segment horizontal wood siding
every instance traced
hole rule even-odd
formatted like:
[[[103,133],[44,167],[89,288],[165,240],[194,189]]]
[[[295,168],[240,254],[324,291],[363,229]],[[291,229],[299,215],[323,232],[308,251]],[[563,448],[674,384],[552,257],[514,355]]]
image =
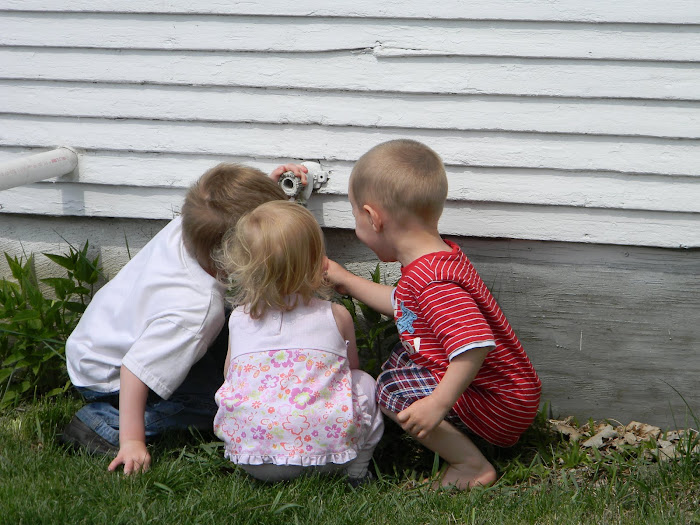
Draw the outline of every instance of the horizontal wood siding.
[[[84,49],[8,47],[0,49],[0,60],[6,67],[3,78],[53,81],[114,82],[125,84],[168,84],[192,86],[290,88],[336,91],[358,91],[403,93],[464,94],[534,96],[656,99],[697,101],[700,97],[700,70],[695,63],[671,63],[579,60],[494,57],[430,57],[418,55],[398,56],[379,56],[371,50],[352,52],[303,53],[196,51]]]
[[[426,2],[422,0],[339,0],[329,3],[316,0],[300,0],[293,2],[282,0],[253,1],[247,0],[210,0],[206,2],[193,2],[189,0],[149,0],[138,2],[130,0],[113,0],[108,3],[95,2],[91,0],[2,0],[0,4],[0,9],[25,11],[153,13],[161,13],[301,16],[361,17],[478,20],[516,20],[602,22],[648,23],[658,24],[680,23],[685,24],[700,23],[700,7],[695,0],[669,0],[663,3],[656,0],[621,0],[615,3],[604,0],[592,0],[584,3],[579,0],[494,0],[487,2],[476,0],[447,0],[440,2]]]
[[[330,126],[366,126],[369,121],[375,126],[407,128],[498,131],[657,137],[662,138],[700,138],[700,106],[694,102],[591,99],[552,97],[522,97],[510,96],[406,94],[305,91],[301,89],[239,88],[145,85],[136,90],[118,83],[86,84],[71,82],[18,81],[0,80],[0,112],[40,116],[99,117],[108,119],[149,117],[155,120],[280,123],[315,124]]]
[[[161,16],[157,18],[120,14],[86,13],[61,15],[60,20],[61,33],[56,31],[56,18],[47,18],[44,13],[6,13],[0,27],[0,44],[11,46],[61,47],[116,49],[143,49],[229,51],[233,39],[237,51],[315,52],[373,50],[380,56],[416,55],[429,56],[490,56],[533,57],[688,62],[700,61],[700,41],[694,28],[675,25],[656,26],[652,25],[559,23],[544,29],[540,22],[468,21],[438,20],[427,23],[423,20],[356,19],[280,17],[223,17],[219,15]]]
[[[577,0],[488,2],[359,1],[326,3],[316,0],[255,2],[115,1],[110,3],[0,0],[0,162],[62,144],[80,151],[80,168],[70,177],[4,191],[0,195],[0,212],[45,215],[74,215],[166,219],[177,213],[184,189],[211,165],[224,160],[244,161],[267,171],[289,160],[317,160],[331,175],[329,183],[312,205],[321,223],[330,228],[352,228],[353,221],[345,195],[352,162],[380,141],[405,136],[431,145],[445,159],[451,191],[440,229],[453,235],[673,247],[700,247],[700,4],[694,1],[581,2]]]

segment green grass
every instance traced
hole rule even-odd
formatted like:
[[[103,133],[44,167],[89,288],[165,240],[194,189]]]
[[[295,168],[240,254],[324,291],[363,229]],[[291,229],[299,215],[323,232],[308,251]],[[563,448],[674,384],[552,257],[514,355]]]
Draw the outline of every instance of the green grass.
[[[496,486],[464,493],[431,491],[422,480],[436,470],[435,457],[407,440],[396,426],[389,426],[375,456],[380,480],[368,486],[353,490],[340,479],[309,477],[270,486],[252,481],[222,457],[220,445],[210,436],[176,435],[152,446],[154,463],[150,473],[128,477],[106,471],[109,459],[71,452],[57,443],[57,434],[80,404],[73,399],[45,401],[7,411],[0,418],[0,524],[129,524],[152,523],[183,524],[365,524],[537,523],[548,524],[577,523],[700,523],[700,459],[697,454],[685,454],[675,461],[658,463],[645,458],[641,450],[618,451],[615,456],[595,458],[568,444],[538,423],[513,450],[486,450],[502,476]]]

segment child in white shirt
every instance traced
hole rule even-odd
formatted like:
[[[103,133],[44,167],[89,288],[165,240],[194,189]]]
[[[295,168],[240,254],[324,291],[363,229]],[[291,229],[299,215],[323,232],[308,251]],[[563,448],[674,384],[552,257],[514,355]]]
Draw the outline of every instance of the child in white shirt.
[[[209,430],[217,407],[213,402],[214,380],[225,355],[227,333],[220,334],[225,323],[224,287],[217,279],[217,270],[211,258],[212,251],[218,248],[223,234],[235,225],[240,216],[263,202],[287,199],[275,181],[283,172],[291,170],[305,182],[305,167],[293,165],[280,166],[268,177],[259,170],[241,165],[223,163],[207,171],[187,192],[180,217],[173,220],[160,232],[110,281],[96,293],[66,344],[67,367],[71,380],[89,403],[78,411],[63,433],[63,441],[90,451],[117,455],[108,468],[113,471],[122,464],[126,474],[148,469],[151,460],[145,441],[172,429],[194,427]]]

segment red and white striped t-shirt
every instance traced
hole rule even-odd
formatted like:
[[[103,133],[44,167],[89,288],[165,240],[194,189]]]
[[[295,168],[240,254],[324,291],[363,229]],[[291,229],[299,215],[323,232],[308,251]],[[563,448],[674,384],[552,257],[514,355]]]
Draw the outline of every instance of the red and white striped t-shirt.
[[[461,353],[477,347],[492,347],[475,378],[454,406],[454,410],[469,429],[494,444],[501,446],[512,446],[532,422],[539,407],[541,383],[523,348],[494,298],[464,253],[452,242],[444,241],[452,248],[451,252],[436,252],[421,257],[402,269],[402,275],[394,294],[394,316],[402,342],[416,364],[428,368],[438,381],[442,379],[450,360]]]

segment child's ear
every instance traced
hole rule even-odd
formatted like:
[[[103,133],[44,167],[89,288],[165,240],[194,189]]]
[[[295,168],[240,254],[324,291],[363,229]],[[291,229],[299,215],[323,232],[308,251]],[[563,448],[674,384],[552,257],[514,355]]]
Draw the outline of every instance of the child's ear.
[[[383,219],[381,211],[379,208],[376,208],[371,205],[364,205],[363,210],[367,213],[369,217],[370,223],[375,233],[381,232],[383,228]]]

